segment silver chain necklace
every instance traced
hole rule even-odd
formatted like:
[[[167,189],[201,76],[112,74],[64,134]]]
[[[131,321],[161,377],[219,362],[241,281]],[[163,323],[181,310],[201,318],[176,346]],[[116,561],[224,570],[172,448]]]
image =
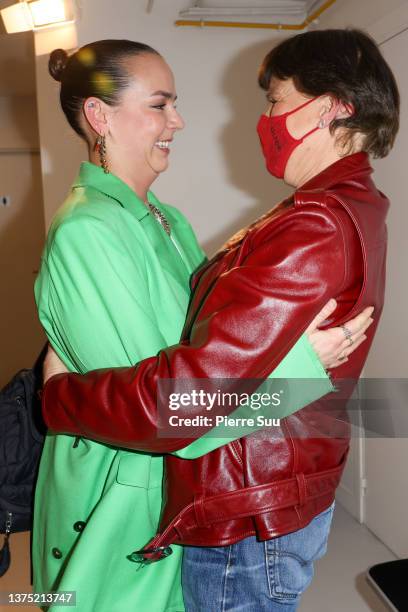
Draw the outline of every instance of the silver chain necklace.
[[[147,201],[145,201],[146,206],[148,207],[150,212],[154,217],[158,223],[162,226],[165,232],[170,236],[171,234],[171,228],[169,223],[167,219],[163,213],[153,204]]]

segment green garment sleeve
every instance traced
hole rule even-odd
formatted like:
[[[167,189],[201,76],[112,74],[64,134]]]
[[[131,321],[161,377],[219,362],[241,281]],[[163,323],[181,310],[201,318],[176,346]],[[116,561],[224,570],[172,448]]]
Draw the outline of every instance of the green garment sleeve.
[[[270,375],[269,379],[279,379],[285,382],[285,390],[286,398],[281,405],[267,412],[267,417],[282,418],[293,413],[330,392],[335,390],[329,377],[304,333],[291,350]],[[194,459],[236,439],[252,433],[263,427],[255,425],[251,427],[237,427],[219,426],[194,441],[186,447],[171,454],[186,459]],[[241,416],[254,416],[246,406],[243,410],[238,409],[229,416],[237,418]]]
[[[36,297],[40,319],[55,350],[70,370],[84,373],[91,369],[130,365],[159,351],[164,346],[164,340],[153,317],[146,279],[143,270],[144,255],[138,243],[131,246],[140,250],[138,259],[140,263],[139,270],[123,248],[113,228],[97,218],[82,216],[66,220],[56,231],[44,260],[45,267],[36,285]]]

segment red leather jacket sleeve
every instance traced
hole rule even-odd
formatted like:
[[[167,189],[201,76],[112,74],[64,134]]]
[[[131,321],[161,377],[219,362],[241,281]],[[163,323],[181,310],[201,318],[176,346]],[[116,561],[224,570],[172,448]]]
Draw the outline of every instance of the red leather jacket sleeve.
[[[214,278],[204,300],[197,304],[193,297],[188,318],[193,321],[185,339],[179,344],[160,351],[158,355],[144,360],[132,367],[92,371],[85,375],[65,374],[52,377],[45,386],[43,396],[43,412],[50,430],[82,436],[121,447],[154,452],[173,452],[191,443],[191,439],[176,438],[166,439],[157,436],[158,417],[156,403],[157,381],[168,378],[266,378],[300,337],[312,319],[331,296],[335,298],[344,283],[345,265],[345,247],[339,222],[334,214],[324,206],[308,205],[295,208],[263,227],[256,235],[247,237],[246,253],[235,267]],[[190,409],[181,407],[177,416],[187,416]],[[204,272],[196,290],[206,277]]]

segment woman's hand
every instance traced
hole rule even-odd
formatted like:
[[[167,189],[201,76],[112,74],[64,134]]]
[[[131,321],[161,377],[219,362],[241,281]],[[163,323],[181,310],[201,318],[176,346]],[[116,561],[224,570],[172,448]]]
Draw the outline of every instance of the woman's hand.
[[[331,328],[323,331],[317,329],[330,315],[336,309],[336,301],[332,298],[323,308],[315,318],[307,329],[306,332],[308,339],[318,356],[322,364],[326,369],[333,368],[343,364],[348,360],[348,357],[366,338],[365,332],[374,320],[370,316],[375,308],[369,306],[354,318],[347,322],[344,326]]]
[[[53,376],[57,374],[67,373],[69,371],[64,364],[60,359],[49,343],[46,356],[44,361],[43,368],[43,384],[45,385],[48,380]]]

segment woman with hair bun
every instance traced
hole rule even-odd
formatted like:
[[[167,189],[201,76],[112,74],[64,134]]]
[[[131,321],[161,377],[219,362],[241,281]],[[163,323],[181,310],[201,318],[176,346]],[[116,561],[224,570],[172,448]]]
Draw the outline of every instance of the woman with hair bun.
[[[152,357],[180,340],[190,298],[190,276],[206,259],[185,217],[176,209],[160,202],[150,190],[151,183],[168,167],[173,138],[184,125],[175,105],[176,95],[173,74],[163,58],[150,46],[126,40],[103,40],[84,46],[70,57],[62,50],[53,51],[50,60],[50,74],[61,83],[60,104],[72,128],[88,144],[89,162],[84,162],[66,200],[57,213],[50,228],[35,292],[40,319],[52,346],[71,372],[83,373],[99,368],[127,366]],[[181,547],[174,546],[173,554],[160,563],[141,568],[133,563],[132,550],[140,548],[157,532],[162,499],[163,460],[160,454],[119,448],[114,444],[91,441],[84,431],[76,436],[48,433],[43,452],[36,494],[33,543],[34,591],[76,591],[76,610],[83,612],[122,612],[126,611],[179,612],[184,610],[180,578]],[[327,368],[339,364],[339,354],[344,360],[363,339],[368,317],[358,317],[349,323],[354,344],[351,348],[341,329],[321,332],[315,328],[334,308],[322,308],[330,295],[326,295],[302,321],[302,331],[285,342],[276,331],[274,312],[254,316],[265,323],[261,333],[270,343],[264,362],[265,377],[280,363],[280,376],[313,377],[318,371],[328,391],[332,387],[316,355],[311,351],[304,330]],[[222,356],[235,355],[237,347],[225,337]],[[191,443],[184,441],[183,458],[200,455]],[[106,400],[114,415],[107,427],[115,427],[115,397]],[[213,438],[199,452],[206,453],[222,443]],[[140,413],[141,431],[151,415]],[[93,413],[92,400],[85,411]],[[247,364],[253,358],[243,352]],[[139,406],[136,401],[132,407],[137,414]],[[240,295],[249,290],[244,283]],[[284,321],[283,312],[275,320]]]

